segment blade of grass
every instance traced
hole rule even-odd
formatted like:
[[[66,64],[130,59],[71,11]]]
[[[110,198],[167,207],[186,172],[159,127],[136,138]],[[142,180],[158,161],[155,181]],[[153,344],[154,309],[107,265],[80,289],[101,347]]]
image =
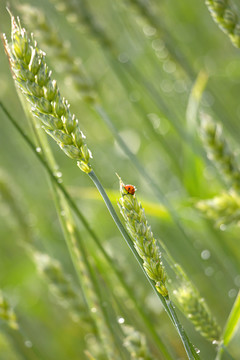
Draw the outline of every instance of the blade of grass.
[[[37,352],[34,345],[31,342],[28,337],[27,337],[23,334],[22,330],[17,330],[13,329],[6,325],[1,325],[2,330],[7,336],[7,337],[15,350],[18,356],[23,360],[40,360],[42,359],[42,355]]]
[[[234,335],[239,325],[240,319],[240,292],[239,292],[234,303],[231,311],[226,324],[224,332],[222,338],[225,346],[227,346]]]
[[[239,326],[240,322],[240,291],[239,291],[231,310],[231,311],[228,318],[221,338],[222,339],[220,343],[216,360],[221,360],[223,353],[227,353],[228,357],[231,359],[233,359],[229,353],[227,349],[227,346],[234,336]]]

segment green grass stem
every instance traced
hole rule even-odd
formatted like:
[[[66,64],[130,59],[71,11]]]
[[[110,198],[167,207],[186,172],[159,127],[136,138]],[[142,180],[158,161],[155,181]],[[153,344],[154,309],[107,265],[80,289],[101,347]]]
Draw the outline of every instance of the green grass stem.
[[[187,354],[189,359],[193,360],[196,359],[200,359],[190,342],[183,328],[178,319],[175,311],[170,300],[166,297],[162,296],[156,289],[154,281],[149,278],[146,273],[144,269],[143,264],[135,248],[131,239],[122,224],[116,212],[105,191],[101,183],[97,177],[93,170],[87,174],[94,183],[97,188],[102,196],[103,199],[116,225],[124,238],[124,239],[135,257],[138,263],[157,296],[158,296],[169,316],[177,330]]]

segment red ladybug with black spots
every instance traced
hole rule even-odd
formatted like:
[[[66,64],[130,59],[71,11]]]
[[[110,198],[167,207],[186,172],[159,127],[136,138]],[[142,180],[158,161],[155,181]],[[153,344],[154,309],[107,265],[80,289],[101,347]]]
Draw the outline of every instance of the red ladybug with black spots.
[[[128,193],[123,195],[129,195],[127,194],[134,195],[137,189],[136,190],[135,186],[128,184],[129,185],[125,185],[124,188],[127,192]]]

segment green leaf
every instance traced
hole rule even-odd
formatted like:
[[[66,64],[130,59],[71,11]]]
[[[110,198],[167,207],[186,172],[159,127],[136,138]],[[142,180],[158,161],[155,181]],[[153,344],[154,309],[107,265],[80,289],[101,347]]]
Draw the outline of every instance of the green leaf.
[[[235,301],[229,316],[227,321],[223,335],[223,342],[226,347],[230,341],[233,337],[236,331],[239,324],[240,316],[240,290]]]

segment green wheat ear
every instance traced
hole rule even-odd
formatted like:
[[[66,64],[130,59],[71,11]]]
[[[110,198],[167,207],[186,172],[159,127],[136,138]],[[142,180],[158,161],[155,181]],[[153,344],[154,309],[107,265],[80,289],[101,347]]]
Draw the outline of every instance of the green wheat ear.
[[[32,107],[31,111],[42,123],[43,128],[57,143],[67,156],[78,161],[78,165],[83,172],[88,173],[92,170],[89,161],[91,153],[85,142],[85,137],[80,128],[79,123],[74,114],[71,114],[67,100],[61,96],[56,80],[51,79],[51,71],[49,70],[45,60],[45,53],[38,48],[33,36],[29,37],[25,29],[21,27],[20,21],[16,22],[14,17],[10,13],[11,19],[11,42],[8,43],[5,34],[3,37],[4,46],[9,59],[13,77],[18,88],[20,89],[24,96],[30,103]]]
[[[181,287],[174,291],[175,297],[182,310],[193,324],[198,332],[204,337],[210,341],[218,341],[220,338],[221,330],[217,323],[215,319],[212,315],[203,297],[202,299],[197,291],[190,282],[185,281]]]
[[[79,293],[77,289],[74,285],[70,276],[66,275],[62,267],[60,262],[52,258],[46,254],[35,251],[33,253],[33,257],[36,265],[39,272],[45,279],[48,284],[50,290],[58,302],[62,307],[67,308],[74,322],[84,322],[84,326],[92,331],[93,331],[92,321],[90,316],[83,301],[81,301],[82,296]]]
[[[202,113],[201,116],[201,129],[200,127],[201,137],[208,157],[218,169],[219,171],[233,188],[238,191],[240,188],[240,172],[238,164],[234,154],[230,146],[225,138],[220,125],[214,122],[212,118],[207,114]]]
[[[18,325],[16,316],[14,312],[11,308],[7,300],[4,296],[2,292],[0,290],[0,322],[3,321],[10,327],[13,329],[17,330],[19,327]]]
[[[120,183],[120,189],[121,197],[118,204],[122,215],[125,221],[128,231],[130,234],[134,243],[135,248],[143,261],[143,266],[149,278],[153,280],[155,284],[157,291],[164,297],[168,296],[168,291],[165,285],[166,281],[166,277],[165,270],[161,261],[161,253],[156,241],[153,236],[151,229],[147,221],[144,210],[142,207],[141,203],[137,201],[136,194],[132,195],[127,193],[124,187],[125,186],[120,177],[119,179]]]
[[[238,48],[240,48],[240,22],[237,13],[231,4],[229,0],[206,0],[205,2],[214,20],[222,30],[224,32],[228,35],[234,45]]]
[[[130,354],[131,358],[131,360],[141,359],[142,360],[153,360],[155,359],[151,354],[149,349],[148,348],[146,339],[145,335],[141,333],[135,329],[131,326],[123,324],[122,327],[125,336],[123,344],[126,348]]]
[[[230,192],[225,192],[211,199],[203,200],[196,203],[196,208],[201,211],[204,215],[210,219],[214,220],[217,227],[221,227],[221,225],[225,225],[238,224],[239,226],[240,218],[240,198],[235,191],[228,191]]]

